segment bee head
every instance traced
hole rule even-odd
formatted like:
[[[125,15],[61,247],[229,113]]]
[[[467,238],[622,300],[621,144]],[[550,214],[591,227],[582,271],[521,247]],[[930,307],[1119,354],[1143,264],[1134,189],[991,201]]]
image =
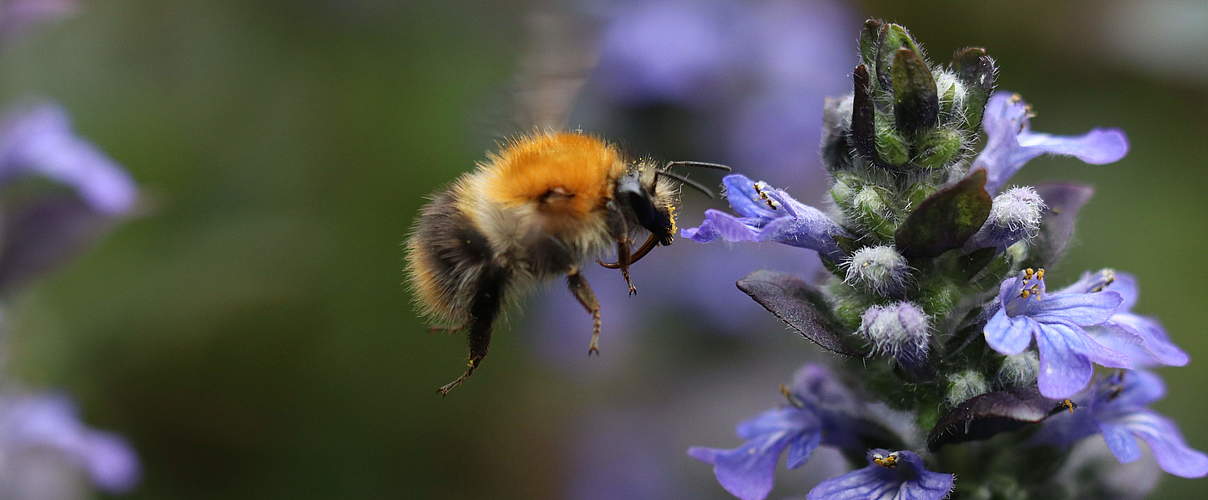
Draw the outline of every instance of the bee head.
[[[661,245],[671,245],[675,224],[673,212],[674,208],[674,190],[666,188],[661,191],[656,173],[653,168],[630,167],[616,182],[614,197],[620,210],[630,219],[635,221],[652,234]]]

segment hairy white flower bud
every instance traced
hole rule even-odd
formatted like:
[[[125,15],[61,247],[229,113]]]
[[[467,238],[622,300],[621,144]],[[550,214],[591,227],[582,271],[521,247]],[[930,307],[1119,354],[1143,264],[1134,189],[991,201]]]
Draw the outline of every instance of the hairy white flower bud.
[[[979,372],[972,370],[966,370],[957,373],[949,377],[948,382],[948,388],[946,400],[950,405],[955,406],[971,398],[988,392],[988,386],[986,380]]]
[[[968,93],[964,83],[953,73],[942,69],[935,71],[934,75],[937,93],[943,108],[950,109],[962,110]]]
[[[994,247],[1004,249],[1018,241],[1032,238],[1037,234],[1047,206],[1038,193],[1030,186],[1010,188],[994,198],[990,214],[981,229],[969,240],[968,248]]]
[[[898,302],[893,304],[869,307],[864,313],[858,333],[871,343],[873,354],[893,356],[900,364],[910,367],[916,367],[927,361],[930,322],[926,314],[917,306],[909,302]]]
[[[864,247],[855,252],[847,264],[846,277],[845,281],[854,286],[862,286],[882,296],[894,296],[903,292],[909,276],[910,269],[905,258],[890,246]]]
[[[1000,385],[1008,387],[1032,386],[1036,382],[1039,371],[1039,362],[1036,352],[1027,351],[1019,354],[1005,357],[997,374],[997,380]]]

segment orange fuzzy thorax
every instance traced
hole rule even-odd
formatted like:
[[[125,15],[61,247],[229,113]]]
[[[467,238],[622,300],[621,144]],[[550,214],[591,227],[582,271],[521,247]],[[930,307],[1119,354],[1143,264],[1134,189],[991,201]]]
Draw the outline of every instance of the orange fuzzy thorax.
[[[624,163],[620,154],[614,147],[598,139],[583,134],[567,133],[549,133],[519,138],[490,158],[483,171],[489,177],[487,195],[495,202],[506,205],[518,205],[537,202],[541,211],[551,215],[581,217],[598,208],[610,197],[611,180],[616,178],[624,170]]]

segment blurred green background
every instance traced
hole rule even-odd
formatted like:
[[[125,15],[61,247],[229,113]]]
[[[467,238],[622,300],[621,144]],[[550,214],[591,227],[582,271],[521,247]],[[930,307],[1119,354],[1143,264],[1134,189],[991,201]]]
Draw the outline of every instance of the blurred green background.
[[[513,133],[510,123],[489,125],[520,56],[523,2],[108,0],[85,3],[78,14],[41,30],[0,53],[0,92],[9,101],[32,94],[57,98],[72,112],[79,131],[130,170],[148,196],[148,215],[123,224],[94,249],[31,288],[9,311],[15,370],[34,386],[64,389],[79,399],[88,423],[125,434],[142,455],[146,480],[129,498],[564,498],[583,418],[621,408],[658,404],[670,392],[691,390],[695,383],[680,376],[722,365],[753,363],[754,352],[784,351],[769,370],[732,383],[772,384],[812,353],[768,322],[739,337],[702,336],[682,331],[648,336],[623,359],[614,356],[549,363],[511,331],[497,335],[487,367],[462,389],[442,401],[433,390],[459,372],[465,354],[463,340],[427,333],[413,312],[402,283],[400,243],[425,195],[472,166],[492,136]],[[1071,179],[1096,184],[1097,193],[1081,219],[1077,245],[1056,274],[1111,267],[1138,274],[1143,288],[1139,311],[1158,316],[1194,361],[1188,368],[1162,370],[1171,395],[1156,408],[1177,420],[1193,447],[1208,449],[1208,398],[1201,397],[1208,370],[1208,339],[1202,326],[1208,294],[1206,189],[1208,84],[1202,28],[1168,46],[1161,44],[1207,14],[1201,2],[904,2],[867,0],[853,8],[909,26],[937,58],[966,45],[986,45],[1001,64],[1000,87],[1023,93],[1039,112],[1034,128],[1055,133],[1079,133],[1093,126],[1119,126],[1129,133],[1132,151],[1120,164],[1090,167],[1068,159],[1037,159],[1018,180]],[[1168,477],[1155,498],[1198,498],[1203,484]],[[700,483],[694,490],[720,494],[705,467],[676,452]],[[730,444],[730,423],[691,442]],[[598,376],[582,377],[566,364],[604,364]],[[1112,9],[1138,12],[1124,25],[1110,24]],[[1175,9],[1156,21],[1144,15]]]

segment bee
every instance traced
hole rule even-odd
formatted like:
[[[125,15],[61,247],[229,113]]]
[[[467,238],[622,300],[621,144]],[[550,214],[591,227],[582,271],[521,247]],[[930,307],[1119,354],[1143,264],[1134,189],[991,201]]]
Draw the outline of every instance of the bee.
[[[614,145],[584,133],[538,132],[514,139],[442,191],[435,193],[421,210],[406,244],[406,274],[421,315],[445,326],[434,329],[467,332],[470,353],[464,373],[438,390],[443,396],[464,382],[481,364],[487,353],[493,328],[502,310],[530,286],[564,275],[570,291],[594,321],[588,353],[597,355],[601,326],[601,312],[595,294],[580,270],[585,263],[615,249],[617,261],[599,264],[620,271],[632,296],[636,291],[629,268],[657,246],[672,244],[681,185],[690,186],[712,196],[708,189],[670,169],[677,166],[712,168],[729,171],[729,166],[699,162],[669,162],[661,167],[648,160],[631,161]],[[631,244],[647,233],[644,243],[635,250]]]

